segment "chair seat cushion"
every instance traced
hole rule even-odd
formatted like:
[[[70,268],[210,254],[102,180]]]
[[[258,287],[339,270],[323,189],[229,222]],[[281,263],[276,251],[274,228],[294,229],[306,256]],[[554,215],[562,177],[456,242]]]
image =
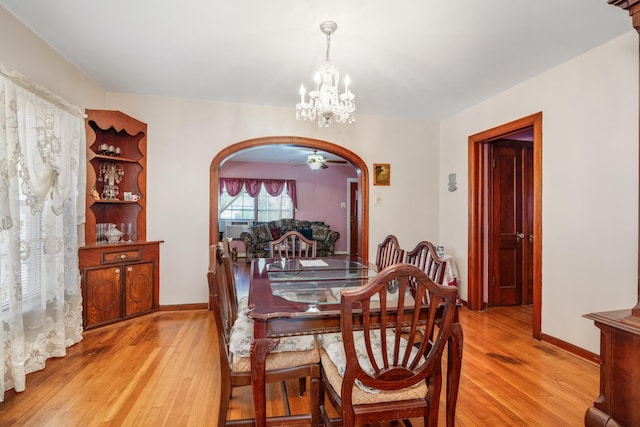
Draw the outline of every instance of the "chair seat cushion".
[[[312,349],[300,351],[285,351],[268,354],[266,361],[266,370],[274,370],[319,363],[320,360],[318,348],[314,346]],[[239,357],[234,354],[232,365],[232,370],[235,372],[249,372],[251,367],[251,362],[250,357]]]
[[[346,367],[346,357],[341,333],[331,333],[318,336],[318,341],[322,349],[334,366],[341,377],[344,375]],[[370,375],[374,375],[374,370],[367,354],[363,331],[354,331],[354,340],[358,362],[363,370]],[[371,331],[371,343],[378,366],[383,366],[383,361],[381,356],[381,352],[382,343],[379,331]],[[393,354],[393,348],[395,335],[391,330],[387,336],[387,347],[389,356]],[[376,394],[383,393],[383,391],[367,387],[356,380],[359,389],[370,394]],[[400,342],[400,354],[403,354],[408,344],[403,338]],[[411,347],[411,359],[417,355],[418,350],[414,347]],[[424,384],[424,381],[410,388],[413,389],[418,388],[419,384]],[[423,356],[421,364],[425,361]]]
[[[249,357],[254,330],[252,319],[246,316],[238,316],[232,327],[229,343],[229,349],[235,356],[242,357]],[[271,353],[289,352],[298,353],[296,352],[311,350],[315,348],[314,336],[299,336],[282,338],[278,346]]]
[[[376,390],[376,393],[365,391],[358,387],[354,387],[352,393],[352,398],[353,404],[366,404],[386,402],[414,399],[425,399],[428,389],[424,380],[415,386],[397,391],[392,391]],[[342,376],[339,372],[337,367],[331,360],[324,348],[319,349],[320,355],[320,359],[325,376],[333,388],[339,395],[342,385]]]

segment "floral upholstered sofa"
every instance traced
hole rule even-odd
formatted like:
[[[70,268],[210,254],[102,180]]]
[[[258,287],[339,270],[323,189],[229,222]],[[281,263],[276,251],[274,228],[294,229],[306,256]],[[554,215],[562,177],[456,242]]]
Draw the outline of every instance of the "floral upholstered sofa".
[[[316,257],[331,256],[335,255],[335,245],[340,236],[339,232],[330,229],[330,226],[320,221],[309,221],[294,219],[281,219],[279,220],[259,223],[249,227],[249,231],[241,233],[240,238],[244,241],[246,248],[246,261],[249,262],[254,258],[269,257],[268,245],[270,241],[278,238],[286,232],[294,230],[299,232],[306,237],[316,241],[317,242]]]

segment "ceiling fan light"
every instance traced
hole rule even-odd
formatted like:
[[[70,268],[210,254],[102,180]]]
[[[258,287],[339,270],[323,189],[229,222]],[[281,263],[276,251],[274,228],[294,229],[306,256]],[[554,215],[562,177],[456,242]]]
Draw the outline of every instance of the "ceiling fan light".
[[[323,156],[315,152],[312,154],[308,155],[307,160],[307,162],[309,166],[312,170],[316,170],[320,169],[323,165],[325,161]]]
[[[323,164],[322,162],[310,162],[309,165],[310,169],[315,170],[317,170],[321,168]]]

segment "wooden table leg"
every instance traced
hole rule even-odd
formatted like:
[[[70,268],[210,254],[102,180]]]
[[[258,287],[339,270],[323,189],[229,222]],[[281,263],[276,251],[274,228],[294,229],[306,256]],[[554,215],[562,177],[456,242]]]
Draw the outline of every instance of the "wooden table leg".
[[[268,354],[278,346],[279,339],[258,338],[253,340],[251,347],[251,365],[252,389],[255,417],[255,423],[256,427],[266,427],[266,392],[265,373],[266,359]]]
[[[460,378],[462,362],[463,336],[461,324],[457,322],[452,325],[451,334],[448,343],[447,372],[447,398],[446,409],[447,427],[453,427],[455,424],[455,414]]]

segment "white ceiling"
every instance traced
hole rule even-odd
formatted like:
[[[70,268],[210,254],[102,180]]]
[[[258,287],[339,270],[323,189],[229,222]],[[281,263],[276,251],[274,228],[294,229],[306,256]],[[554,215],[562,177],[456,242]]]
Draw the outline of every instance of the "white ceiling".
[[[297,103],[300,82],[310,87],[315,69],[324,62],[325,36],[318,30],[321,21],[334,20],[339,30],[332,36],[331,59],[344,73],[349,72],[356,97],[357,113],[436,120],[449,116],[632,29],[630,17],[621,9],[607,4],[606,0],[407,0],[393,2],[386,0],[327,0],[323,1],[281,0],[120,0],[98,1],[76,0],[0,0],[5,7],[68,59],[109,91],[288,107]]]

